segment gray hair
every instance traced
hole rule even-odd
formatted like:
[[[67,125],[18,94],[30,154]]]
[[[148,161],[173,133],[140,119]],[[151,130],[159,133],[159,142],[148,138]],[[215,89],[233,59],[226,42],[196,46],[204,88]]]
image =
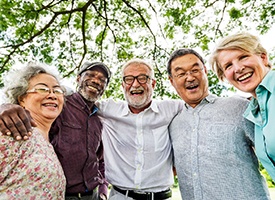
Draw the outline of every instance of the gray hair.
[[[28,91],[29,83],[30,79],[34,77],[39,74],[48,74],[54,77],[57,81],[59,84],[59,75],[57,71],[52,68],[48,66],[47,67],[41,64],[33,63],[34,62],[29,62],[26,67],[21,67],[20,69],[12,70],[4,74],[3,78],[4,80],[4,87],[3,89],[6,96],[6,102],[9,103],[15,104],[19,104],[18,99],[20,97],[26,94],[27,89]]]
[[[147,66],[150,72],[150,76],[153,80],[154,78],[154,72],[153,68],[149,63],[144,60],[137,58],[133,58],[135,59],[132,59],[125,63],[122,67],[122,77],[124,76],[124,72],[126,68],[130,65],[134,64],[139,65],[143,65]]]

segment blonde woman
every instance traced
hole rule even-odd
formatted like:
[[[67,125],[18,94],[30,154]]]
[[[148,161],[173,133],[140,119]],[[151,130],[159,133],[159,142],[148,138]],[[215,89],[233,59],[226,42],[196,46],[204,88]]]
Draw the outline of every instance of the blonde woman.
[[[252,99],[244,114],[244,116],[255,124],[255,145],[257,156],[274,181],[275,179],[275,125],[274,121],[275,117],[275,71],[271,69],[271,64],[269,63],[268,54],[265,48],[261,44],[259,38],[249,33],[236,33],[238,34],[231,35],[223,39],[217,46],[212,56],[211,61],[212,68],[214,69],[221,80],[225,78],[234,86],[241,91],[249,93],[252,95]]]

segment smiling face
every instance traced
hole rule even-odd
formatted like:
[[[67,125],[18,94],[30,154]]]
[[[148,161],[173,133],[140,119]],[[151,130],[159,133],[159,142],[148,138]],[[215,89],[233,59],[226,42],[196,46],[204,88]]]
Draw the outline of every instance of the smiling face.
[[[225,77],[230,83],[243,92],[247,92],[251,94],[256,98],[255,90],[269,70],[268,64],[268,60],[267,55],[263,53],[261,55],[248,53],[240,50],[223,50],[219,52],[217,59],[223,72]]]
[[[107,85],[107,78],[104,70],[100,67],[94,67],[80,74],[77,78],[77,82],[79,87],[78,90],[81,95],[87,100],[91,102],[95,102],[96,101],[101,97],[104,92]]]
[[[176,90],[180,97],[188,104],[193,107],[199,104],[208,94],[208,86],[207,71],[204,65],[198,57],[193,54],[188,54],[175,58],[171,63],[171,76],[168,77],[171,83]]]
[[[29,80],[29,86],[28,90],[30,91],[33,90],[33,91],[26,94],[23,97],[19,98],[19,101],[20,105],[30,112],[31,115],[34,120],[41,123],[46,121],[53,122],[56,118],[61,112],[63,107],[64,101],[64,95],[62,94],[52,93],[53,89],[61,89],[56,79],[52,76],[48,74],[45,73],[39,74]],[[33,89],[37,89],[39,88],[48,88],[52,91],[49,93],[42,93],[36,92]]]
[[[149,68],[145,64],[137,63],[131,63],[133,64],[129,64],[126,68],[125,67],[123,73],[123,77],[132,76],[146,75],[149,77],[145,83],[139,83],[139,81],[135,78],[132,84],[126,84],[123,80],[122,85],[123,89],[125,98],[129,106],[129,107],[133,113],[138,113],[149,107],[156,82],[152,77],[152,73],[151,73]]]

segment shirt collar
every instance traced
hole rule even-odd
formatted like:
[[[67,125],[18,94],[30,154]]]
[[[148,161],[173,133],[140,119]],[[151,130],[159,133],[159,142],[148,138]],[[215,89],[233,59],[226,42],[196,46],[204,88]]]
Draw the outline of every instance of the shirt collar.
[[[159,109],[157,105],[156,101],[152,100],[151,105],[143,111],[143,112],[149,109],[151,109],[153,112],[158,113],[159,111]],[[130,110],[127,102],[125,102],[126,105],[124,107],[122,113],[121,111],[121,116],[125,116],[131,113],[131,112]]]
[[[80,104],[82,107],[82,109],[86,109],[90,110],[87,108],[89,108],[82,96],[79,92],[76,92],[73,94],[76,100],[81,102]],[[98,107],[94,104],[92,108],[92,110],[90,114],[91,115],[95,114],[98,110]]]
[[[212,94],[210,94],[204,98],[198,105],[205,104],[205,103],[209,103],[213,104],[217,98],[217,96]],[[191,107],[189,104],[185,103],[185,106],[188,110],[188,108],[192,108]]]
[[[275,77],[275,69],[271,69],[266,75],[263,79],[262,81],[256,89],[256,91],[257,93],[257,90],[261,90],[261,87],[263,87],[267,90],[272,93],[273,91],[274,93],[275,87],[275,82],[273,81],[269,81]]]

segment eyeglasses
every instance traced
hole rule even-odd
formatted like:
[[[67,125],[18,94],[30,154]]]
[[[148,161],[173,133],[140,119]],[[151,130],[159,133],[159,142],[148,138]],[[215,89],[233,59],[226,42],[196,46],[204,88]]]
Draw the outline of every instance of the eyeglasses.
[[[141,75],[135,76],[130,75],[126,76],[123,77],[123,81],[127,84],[129,85],[134,84],[132,83],[136,80],[135,79],[137,79],[137,81],[141,84],[147,83],[148,79],[151,79],[148,75],[142,74]]]
[[[64,94],[64,91],[60,88],[53,88],[51,89],[46,87],[43,87],[39,88],[34,88],[27,91],[25,92],[28,93],[38,93],[44,95],[50,94],[52,91],[55,95],[60,96]]]
[[[195,67],[197,68],[194,68],[188,71],[183,71],[175,75],[174,77],[179,78],[185,78],[189,75],[195,76],[199,74],[200,74],[203,69],[204,68]]]

